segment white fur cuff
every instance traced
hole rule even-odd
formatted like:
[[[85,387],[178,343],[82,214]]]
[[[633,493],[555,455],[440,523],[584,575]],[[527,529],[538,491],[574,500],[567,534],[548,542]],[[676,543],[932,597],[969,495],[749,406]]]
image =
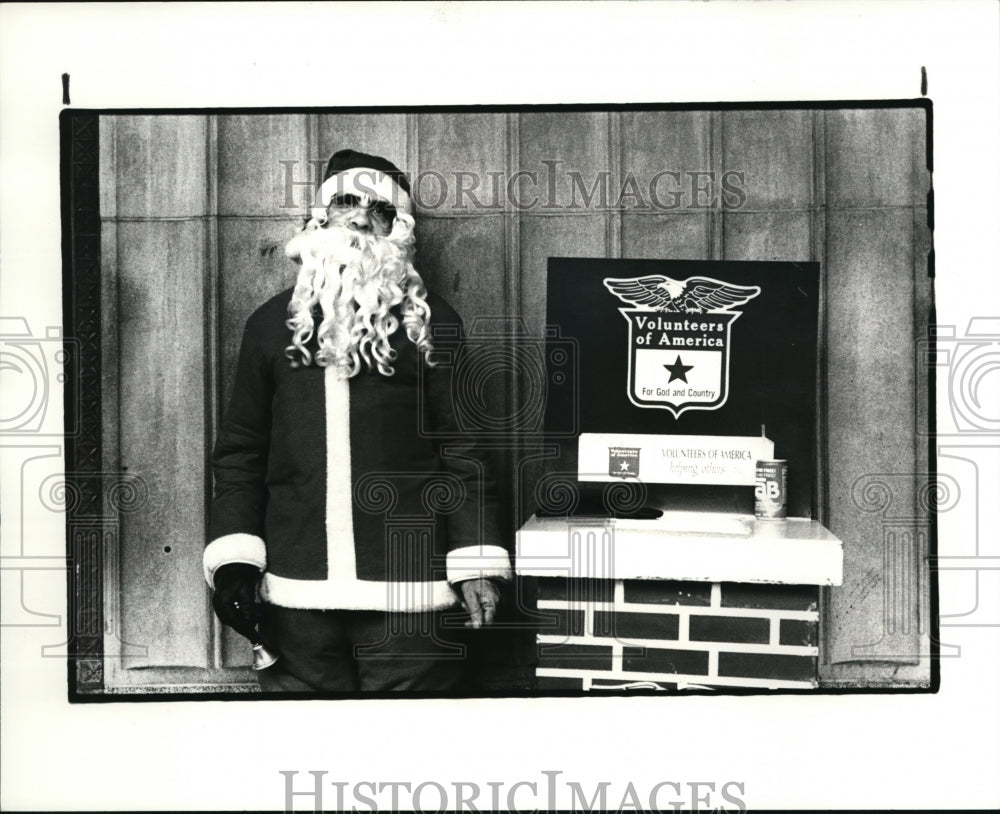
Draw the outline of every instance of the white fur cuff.
[[[206,548],[203,555],[204,575],[209,586],[214,588],[214,572],[223,565],[240,562],[255,565],[262,571],[266,570],[267,561],[265,544],[263,539],[254,535],[242,533],[236,533],[216,538]]]
[[[470,579],[483,578],[495,578],[509,581],[512,577],[509,555],[505,548],[489,545],[487,546],[472,546],[455,549],[448,553],[446,562],[448,581],[453,584]]]
[[[263,601],[283,607],[305,609],[378,610],[390,612],[418,612],[444,609],[454,606],[457,601],[456,594],[446,581],[393,583],[361,580],[350,577],[324,580],[303,580],[282,577],[269,573],[264,575],[260,588],[260,596]]]

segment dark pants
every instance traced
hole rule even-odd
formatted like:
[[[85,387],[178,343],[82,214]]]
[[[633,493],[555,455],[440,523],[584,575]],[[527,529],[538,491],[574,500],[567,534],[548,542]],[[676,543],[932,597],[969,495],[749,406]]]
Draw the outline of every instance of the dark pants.
[[[442,691],[455,689],[461,682],[466,652],[464,644],[461,612],[390,613],[378,611],[314,610],[292,609],[266,604],[261,607],[260,634],[267,649],[279,658],[276,664],[256,673],[263,692],[358,691]],[[443,624],[447,616],[448,628]]]

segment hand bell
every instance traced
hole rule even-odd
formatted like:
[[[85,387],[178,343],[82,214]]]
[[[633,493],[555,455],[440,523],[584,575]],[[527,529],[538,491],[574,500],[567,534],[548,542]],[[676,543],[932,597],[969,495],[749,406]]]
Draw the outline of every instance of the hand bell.
[[[260,643],[255,643],[253,646],[253,669],[257,671],[266,669],[274,664],[278,661],[278,657],[270,652]]]

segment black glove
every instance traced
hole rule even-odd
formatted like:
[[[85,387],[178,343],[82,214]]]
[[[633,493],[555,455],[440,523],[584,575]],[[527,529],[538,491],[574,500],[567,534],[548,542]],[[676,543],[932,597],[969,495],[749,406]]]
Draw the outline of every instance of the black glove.
[[[214,589],[212,603],[215,612],[221,622],[253,642],[257,641],[257,620],[256,591],[262,573],[256,566],[246,563],[230,563],[220,566],[214,573]]]

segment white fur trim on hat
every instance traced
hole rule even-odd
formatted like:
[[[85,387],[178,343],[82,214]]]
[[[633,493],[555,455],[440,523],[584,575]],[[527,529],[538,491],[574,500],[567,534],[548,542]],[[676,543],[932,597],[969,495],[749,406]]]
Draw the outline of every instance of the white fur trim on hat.
[[[324,215],[334,195],[348,193],[389,202],[400,211],[412,215],[412,201],[409,195],[396,181],[392,176],[374,169],[363,167],[354,167],[336,174],[325,180],[317,191],[313,209],[314,216]]]

